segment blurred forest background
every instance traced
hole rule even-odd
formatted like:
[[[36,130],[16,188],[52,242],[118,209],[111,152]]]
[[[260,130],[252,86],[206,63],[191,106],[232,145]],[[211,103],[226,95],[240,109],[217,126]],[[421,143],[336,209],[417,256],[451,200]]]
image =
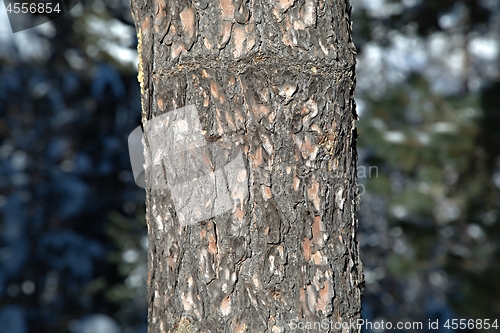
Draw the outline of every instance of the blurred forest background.
[[[358,107],[360,208],[358,236],[366,280],[362,316],[369,321],[413,321],[500,318],[500,39],[500,1],[493,0],[352,0],[353,33],[358,52],[358,80],[356,100]],[[56,20],[13,35],[3,7],[0,11],[0,331],[7,333],[145,333],[147,321],[146,274],[147,231],[144,220],[144,191],[134,184],[128,155],[127,136],[140,122],[140,101],[137,68],[136,36],[127,0],[81,0],[73,10]]]

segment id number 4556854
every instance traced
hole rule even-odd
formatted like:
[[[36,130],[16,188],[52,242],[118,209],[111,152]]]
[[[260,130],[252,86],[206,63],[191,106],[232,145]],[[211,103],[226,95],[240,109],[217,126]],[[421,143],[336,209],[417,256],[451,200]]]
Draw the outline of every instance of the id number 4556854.
[[[35,3],[36,2],[30,3],[19,3],[9,3],[6,9],[7,13],[24,13],[39,14],[43,14],[60,13],[61,11],[59,3],[51,3],[49,2],[45,3],[41,2]]]
[[[471,319],[447,319],[443,326],[444,328],[456,330],[457,329],[486,329],[484,330],[493,329],[498,329],[498,319],[491,320],[489,319],[475,319],[477,320]]]

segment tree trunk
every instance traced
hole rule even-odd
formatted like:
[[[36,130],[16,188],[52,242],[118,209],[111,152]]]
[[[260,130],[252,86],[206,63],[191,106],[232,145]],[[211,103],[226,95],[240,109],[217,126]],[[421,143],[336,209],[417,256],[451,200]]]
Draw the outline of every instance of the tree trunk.
[[[293,0],[263,1],[222,0],[218,2],[182,0],[130,0],[139,40],[139,79],[141,86],[144,125],[153,118],[184,107],[196,110],[201,126],[200,132],[207,145],[238,148],[241,152],[243,173],[238,173],[248,186],[237,193],[231,192],[231,209],[207,217],[201,214],[196,223],[187,223],[185,212],[177,206],[178,193],[171,188],[147,188],[146,211],[149,234],[149,332],[290,332],[295,329],[312,327],[310,331],[340,331],[334,328],[318,327],[319,323],[333,327],[359,319],[362,282],[361,266],[355,234],[357,223],[355,214],[358,204],[354,91],[355,81],[355,62],[350,23],[350,6],[347,0]],[[180,177],[184,169],[174,165],[168,172],[169,163],[187,159],[178,151],[174,157],[166,158],[162,164],[164,181],[170,185],[172,177]],[[195,159],[208,157],[211,170],[222,169],[229,160],[218,162],[213,152],[197,147]],[[192,185],[191,193],[205,195],[205,186]],[[198,177],[194,168],[185,183]],[[358,330],[348,327],[343,332]]]

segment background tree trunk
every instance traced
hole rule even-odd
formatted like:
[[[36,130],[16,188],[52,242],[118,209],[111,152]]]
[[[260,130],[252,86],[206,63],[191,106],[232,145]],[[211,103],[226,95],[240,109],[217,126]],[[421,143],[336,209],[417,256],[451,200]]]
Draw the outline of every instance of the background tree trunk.
[[[297,322],[347,322],[359,319],[362,276],[355,233],[357,225],[355,214],[358,203],[356,168],[354,87],[355,83],[355,63],[350,24],[350,6],[347,0],[292,0],[262,1],[223,0],[219,2],[180,0],[131,0],[132,11],[138,32],[143,121],[175,109],[194,104],[198,111],[206,140],[210,142],[229,142],[241,147],[249,176],[248,197],[232,211],[193,225],[182,226],[179,222],[168,190],[147,190],[146,211],[149,234],[149,332],[291,332]]]

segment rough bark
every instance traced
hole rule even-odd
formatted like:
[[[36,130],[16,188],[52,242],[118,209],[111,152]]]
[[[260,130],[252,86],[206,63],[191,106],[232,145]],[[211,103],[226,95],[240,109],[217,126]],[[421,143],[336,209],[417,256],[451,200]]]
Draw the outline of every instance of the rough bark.
[[[350,6],[347,0],[249,0],[223,0],[214,3],[206,0],[156,1],[130,0],[139,40],[139,79],[142,91],[143,121],[175,109],[194,104],[199,113],[204,135],[208,142],[237,144],[242,149],[249,177],[248,196],[234,210],[196,224],[181,227],[168,190],[147,190],[146,211],[149,234],[149,332],[292,332],[291,322],[318,322],[325,319],[334,322],[347,322],[360,318],[362,273],[355,233],[357,226],[356,212],[358,204],[354,91],[355,81],[355,62],[350,23]]]

